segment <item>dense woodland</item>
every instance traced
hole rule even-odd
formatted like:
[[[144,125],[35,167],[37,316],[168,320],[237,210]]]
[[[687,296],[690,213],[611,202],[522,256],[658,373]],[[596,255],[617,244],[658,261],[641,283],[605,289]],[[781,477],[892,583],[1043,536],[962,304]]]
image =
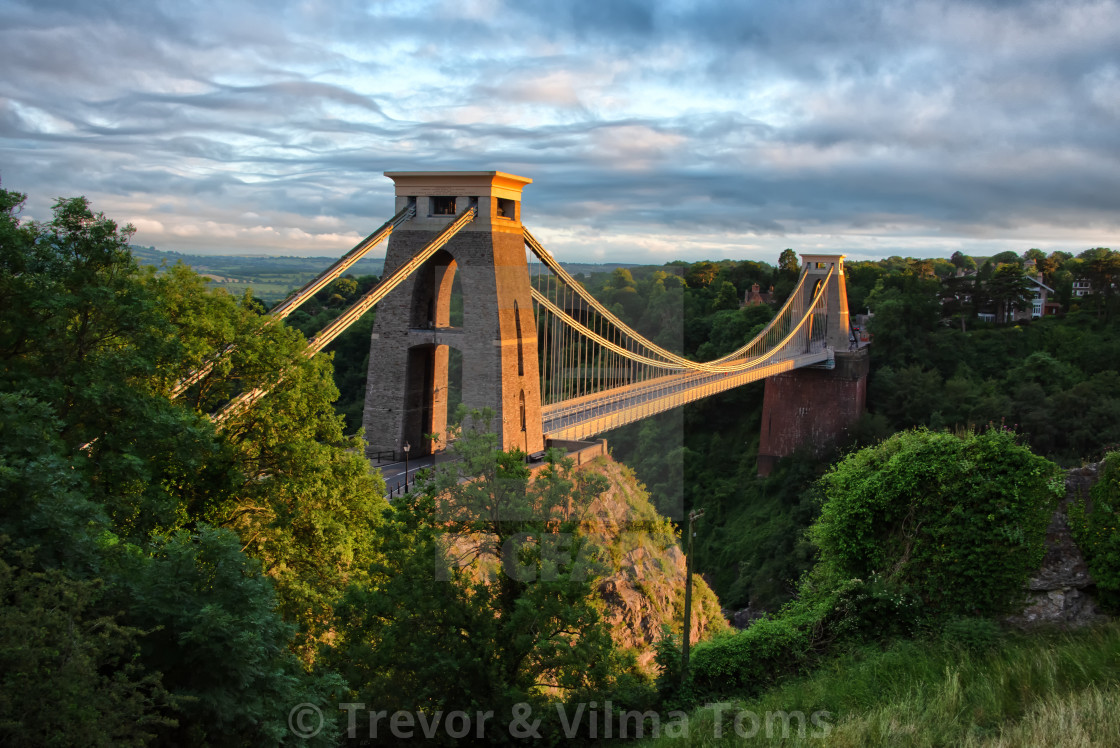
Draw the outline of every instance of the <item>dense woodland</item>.
[[[369,315],[332,345],[333,356],[301,357],[303,341],[376,280],[371,275],[337,280],[285,324],[268,324],[254,296],[233,297],[182,265],[142,267],[129,250],[130,233],[80,199],[60,200],[48,223],[21,219],[22,195],[0,190],[0,743],[19,745],[146,745],[337,744],[345,739],[347,701],[431,715],[455,709],[496,711],[488,742],[517,741],[508,726],[514,707],[612,701],[616,709],[667,715],[712,700],[757,697],[828,662],[856,673],[860,659],[893,646],[1000,646],[998,618],[1015,607],[1023,581],[1041,558],[1046,523],[1061,488],[1061,466],[1101,458],[1120,442],[1120,340],[1116,300],[1117,253],[1106,250],[1032,258],[1059,294],[1079,276],[1090,276],[1099,292],[1083,299],[1065,293],[1063,315],[1016,325],[979,322],[978,314],[1024,302],[1010,281],[1025,259],[1012,254],[981,261],[974,277],[955,274],[976,260],[889,260],[848,264],[850,304],[874,313],[869,411],[847,444],[824,456],[794,455],[765,480],[755,474],[762,385],[749,386],[609,434],[614,457],[634,468],[666,515],[702,507],[695,561],[728,608],[751,607],[773,613],[745,630],[696,645],[690,673],[680,672],[679,628],[663,631],[655,680],[607,635],[591,579],[561,562],[549,580],[479,579],[449,563],[448,529],[497,539],[538,535],[542,543],[520,546],[521,562],[540,565],[544,534],[579,531],[566,518],[603,488],[550,453],[550,468],[530,482],[520,454],[501,452],[485,431],[461,433],[455,472],[430,476],[409,496],[390,505],[355,436],[368,357]],[[590,289],[633,325],[666,347],[703,359],[727,353],[764,326],[776,307],[739,305],[755,282],[780,302],[797,281],[797,257],[788,249],[775,266],[754,262],[682,263],[580,276]],[[1111,454],[1090,504],[1074,508],[1074,524],[1107,607],[1120,600],[1120,455]],[[1100,664],[1115,635],[1078,650],[1070,688],[1099,684],[1116,704],[1116,671]],[[257,406],[222,429],[206,417],[240,391],[262,385],[275,388]],[[1022,716],[1024,699],[1046,696],[1055,679],[1038,676],[1038,693],[1023,687],[980,720],[985,730]],[[294,705],[309,705],[325,716],[306,742],[289,720]],[[211,374],[175,400],[174,383],[206,361],[215,361]],[[573,742],[551,717],[542,726],[542,744]],[[957,649],[922,650],[905,661],[943,664]]]

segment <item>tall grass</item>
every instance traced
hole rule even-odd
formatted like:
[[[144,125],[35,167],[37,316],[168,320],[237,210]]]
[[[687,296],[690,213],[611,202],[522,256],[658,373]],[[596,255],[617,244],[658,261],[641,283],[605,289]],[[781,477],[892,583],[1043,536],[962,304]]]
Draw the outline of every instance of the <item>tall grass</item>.
[[[646,743],[651,746],[811,745],[848,746],[982,746],[987,747],[1120,745],[1120,624],[1114,623],[1081,632],[1007,636],[985,651],[943,642],[900,642],[883,651],[864,649],[836,659],[808,677],[786,683],[751,701],[710,705],[689,715],[687,738],[663,738]],[[771,719],[767,730],[767,715],[803,713],[804,724],[795,717],[785,738],[784,719]],[[740,732],[736,732],[734,718],[741,711]]]

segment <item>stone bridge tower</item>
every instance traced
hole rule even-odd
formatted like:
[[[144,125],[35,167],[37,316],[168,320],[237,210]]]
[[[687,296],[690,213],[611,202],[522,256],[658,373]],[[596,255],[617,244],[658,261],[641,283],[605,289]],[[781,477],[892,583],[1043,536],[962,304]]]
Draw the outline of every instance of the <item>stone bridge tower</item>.
[[[869,364],[867,348],[849,350],[850,321],[847,300],[843,255],[807,255],[802,255],[803,269],[808,276],[804,291],[803,308],[807,308],[819,285],[834,267],[835,275],[824,292],[825,314],[814,314],[811,324],[824,325],[823,336],[826,344],[835,351],[832,367],[811,367],[792,370],[767,378],[765,384],[757,473],[764,476],[770,473],[779,458],[791,456],[798,448],[804,447],[818,455],[848,435],[864,411]]]
[[[446,446],[450,348],[462,354],[462,403],[470,409],[490,408],[496,417],[491,427],[500,432],[502,449],[519,448],[531,454],[543,449],[536,330],[520,213],[522,188],[533,180],[497,171],[464,172],[385,172],[395,183],[396,211],[415,203],[416,217],[397,228],[389,238],[384,273],[390,273],[427,245],[457,216],[474,207],[477,217],[378,305],[371,342],[363,425],[370,455],[389,450],[401,459],[406,440],[414,457]],[[458,273],[463,305],[461,326],[451,326],[451,294]],[[426,434],[440,435],[434,443],[425,438]]]

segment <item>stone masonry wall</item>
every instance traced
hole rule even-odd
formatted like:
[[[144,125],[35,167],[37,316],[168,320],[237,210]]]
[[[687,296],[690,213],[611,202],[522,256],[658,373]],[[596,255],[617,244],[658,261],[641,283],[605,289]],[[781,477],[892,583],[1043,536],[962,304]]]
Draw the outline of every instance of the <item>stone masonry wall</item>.
[[[1073,628],[1085,625],[1105,618],[1096,605],[1093,595],[1094,583],[1082,554],[1072,537],[1068,521],[1068,508],[1071,502],[1087,498],[1089,490],[1099,477],[1099,463],[1069,470],[1066,477],[1066,495],[1055,511],[1047,531],[1047,550],[1041,568],[1028,582],[1025,605],[1022,612],[1008,618],[1008,622],[1022,628],[1050,625]]]
[[[856,352],[837,352],[835,370],[800,369],[766,378],[758,461],[759,475],[768,475],[777,459],[791,455],[801,446],[810,446],[816,451],[823,450],[847,434],[859,419],[865,408],[868,356],[866,348]]]

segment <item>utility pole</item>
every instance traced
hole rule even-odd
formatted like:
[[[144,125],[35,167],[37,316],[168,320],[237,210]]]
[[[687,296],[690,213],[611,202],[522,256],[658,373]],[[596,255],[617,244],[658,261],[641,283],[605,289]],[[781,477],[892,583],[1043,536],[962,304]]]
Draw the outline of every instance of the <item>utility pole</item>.
[[[405,441],[403,445],[403,450],[405,457],[405,480],[404,487],[406,494],[408,491],[408,478],[409,474],[408,469],[408,458],[410,449],[410,445],[408,441]]]
[[[682,663],[682,685],[686,682],[688,673],[691,626],[692,571],[693,557],[693,539],[695,535],[693,524],[695,520],[703,516],[705,510],[701,509],[689,513],[687,550],[686,557],[686,578],[684,612]]]

